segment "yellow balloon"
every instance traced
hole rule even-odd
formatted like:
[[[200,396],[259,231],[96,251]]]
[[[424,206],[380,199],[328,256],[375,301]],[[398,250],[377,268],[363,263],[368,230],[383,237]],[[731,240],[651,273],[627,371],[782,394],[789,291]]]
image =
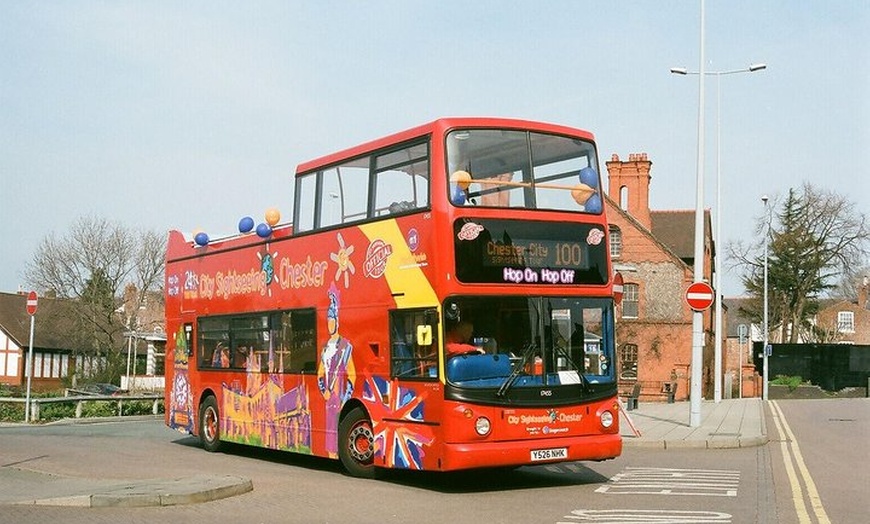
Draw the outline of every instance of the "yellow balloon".
[[[595,189],[585,184],[580,183],[574,186],[571,191],[571,194],[573,198],[578,204],[583,205],[588,200],[591,195],[595,193]]]
[[[460,170],[453,173],[450,178],[451,182],[456,183],[459,188],[465,191],[469,186],[472,180],[471,176],[468,172],[463,170]]]
[[[265,214],[265,219],[267,224],[274,227],[280,220],[280,211],[276,208],[269,208]]]

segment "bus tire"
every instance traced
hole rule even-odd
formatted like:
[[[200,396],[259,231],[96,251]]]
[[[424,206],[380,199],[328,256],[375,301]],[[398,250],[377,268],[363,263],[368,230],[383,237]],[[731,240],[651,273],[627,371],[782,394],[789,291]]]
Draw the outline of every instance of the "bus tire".
[[[215,397],[210,395],[204,399],[201,405],[199,415],[199,435],[202,446],[206,451],[215,452],[219,450],[221,446],[219,425],[220,425],[219,409]]]
[[[338,453],[341,462],[347,473],[354,477],[365,478],[375,478],[376,472],[374,465],[374,437],[372,424],[364,410],[359,407],[351,409],[339,424]]]

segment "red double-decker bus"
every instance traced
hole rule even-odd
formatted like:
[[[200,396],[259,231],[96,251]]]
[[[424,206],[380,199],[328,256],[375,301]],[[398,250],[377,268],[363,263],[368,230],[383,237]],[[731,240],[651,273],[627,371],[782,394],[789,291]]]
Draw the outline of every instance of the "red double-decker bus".
[[[283,224],[273,209],[255,229],[249,216],[239,222],[239,235],[212,240],[202,233],[189,240],[177,231],[170,232],[166,270],[167,361],[166,424],[199,437],[206,450],[215,450],[225,441],[340,459],[349,474],[372,478],[381,467],[439,471],[613,458],[621,454],[615,369],[613,283],[596,147],[591,133],[567,127],[514,119],[446,118],[299,165],[296,175],[292,223]]]

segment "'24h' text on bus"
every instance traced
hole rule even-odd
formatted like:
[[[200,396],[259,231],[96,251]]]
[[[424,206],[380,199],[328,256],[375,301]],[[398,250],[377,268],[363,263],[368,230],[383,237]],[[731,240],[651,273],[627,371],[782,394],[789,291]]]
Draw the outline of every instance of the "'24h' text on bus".
[[[188,241],[179,231],[170,232],[166,268],[167,363],[166,424],[198,436],[206,450],[216,450],[226,441],[339,459],[349,474],[373,478],[380,467],[439,471],[613,458],[621,453],[615,373],[613,282],[596,148],[592,134],[568,127],[512,119],[446,118],[299,165],[292,222],[284,225],[274,208],[255,229],[249,216],[239,222],[239,235],[212,240],[203,232]]]

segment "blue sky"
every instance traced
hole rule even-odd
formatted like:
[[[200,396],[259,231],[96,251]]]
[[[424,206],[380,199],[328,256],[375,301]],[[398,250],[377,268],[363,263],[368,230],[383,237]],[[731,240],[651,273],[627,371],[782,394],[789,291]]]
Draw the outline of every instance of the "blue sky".
[[[52,232],[62,236],[79,216],[109,218],[134,228],[204,230],[212,236],[233,233],[241,216],[262,217],[266,209],[276,206],[287,219],[292,211],[292,173],[300,162],[444,116],[478,115],[520,117],[590,129],[597,137],[602,165],[613,154],[647,153],[652,161],[652,209],[695,209],[698,78],[670,75],[671,66],[699,69],[699,1],[593,1],[145,2],[0,2],[0,280],[0,292],[26,288],[21,272],[41,239]],[[870,4],[860,0],[815,2],[706,0],[706,70],[733,70],[764,61],[767,71],[721,77],[723,241],[753,238],[753,220],[762,213],[761,195],[779,196],[807,181],[853,198],[859,211],[870,215],[870,185],[866,159],[870,144]],[[715,208],[716,143],[715,82],[707,77],[706,206]],[[724,293],[731,296],[742,293],[736,274],[726,273]]]

